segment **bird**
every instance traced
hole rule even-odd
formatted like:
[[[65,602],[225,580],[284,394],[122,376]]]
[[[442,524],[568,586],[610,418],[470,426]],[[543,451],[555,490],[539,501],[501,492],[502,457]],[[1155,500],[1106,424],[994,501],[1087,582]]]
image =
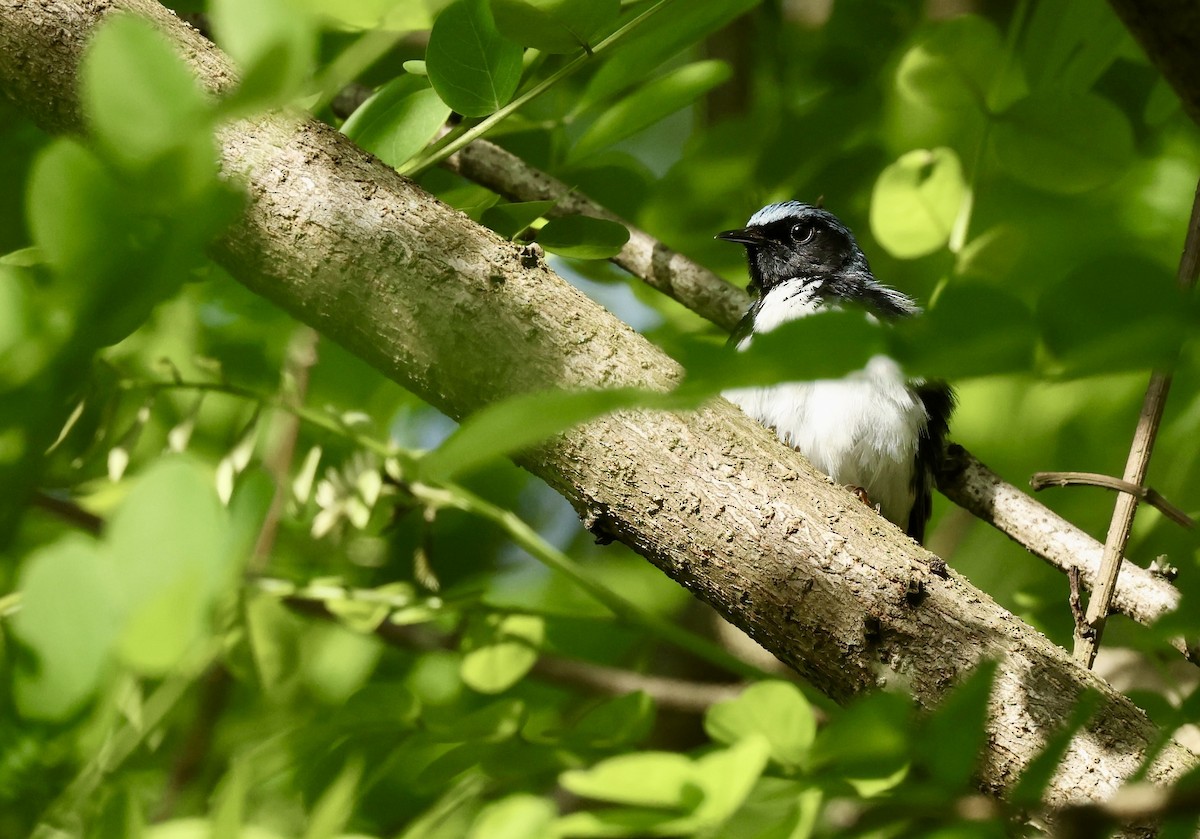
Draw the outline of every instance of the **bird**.
[[[723,395],[807,458],[812,465],[847,487],[921,544],[931,512],[935,470],[942,456],[956,397],[945,382],[908,379],[897,362],[885,354],[872,356],[863,368],[838,379],[818,379],[725,390]],[[752,303],[729,340],[738,350],[745,350],[756,335],[765,334],[790,321],[828,310],[858,309],[880,322],[893,322],[917,316],[922,310],[911,297],[878,281],[851,230],[830,211],[796,200],[767,205],[752,215],[745,227],[721,232],[715,238],[745,246]]]

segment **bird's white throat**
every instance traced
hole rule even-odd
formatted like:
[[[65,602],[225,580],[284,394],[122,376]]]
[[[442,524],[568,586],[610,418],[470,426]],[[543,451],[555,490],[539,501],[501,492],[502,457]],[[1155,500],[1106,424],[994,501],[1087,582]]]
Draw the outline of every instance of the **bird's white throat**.
[[[897,363],[885,355],[872,356],[864,368],[839,379],[824,379],[726,391],[723,395],[758,421],[775,430],[782,441],[800,451],[815,466],[841,484],[862,487],[887,518],[905,528],[914,499],[913,474],[919,432],[929,420],[922,402],[911,388]],[[805,317],[823,309],[814,281],[792,279],[773,287],[763,299],[754,323],[754,334],[766,333],[791,320]],[[739,351],[749,345],[752,335],[739,342]]]

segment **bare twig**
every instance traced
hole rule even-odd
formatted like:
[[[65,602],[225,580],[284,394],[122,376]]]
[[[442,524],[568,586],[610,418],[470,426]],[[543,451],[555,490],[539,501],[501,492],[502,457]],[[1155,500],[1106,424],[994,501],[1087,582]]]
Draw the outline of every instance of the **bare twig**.
[[[1194,520],[1183,511],[1171,503],[1152,487],[1139,486],[1120,479],[1098,473],[1073,471],[1045,471],[1035,473],[1031,476],[1030,483],[1035,492],[1050,487],[1083,486],[1092,486],[1109,489],[1132,495],[1156,508],[1166,517],[1183,527],[1192,529],[1196,526]]]
[[[1118,497],[1106,540],[1099,579],[1089,602],[1087,616],[1088,622],[1095,630],[1095,637],[1079,637],[1075,645],[1074,656],[1077,661],[1090,668],[1102,637],[1138,504],[1138,496],[1122,492]],[[1125,481],[1137,486],[1143,485],[1172,379],[1171,373],[1157,370],[1152,375],[1142,406],[1123,477]],[[1177,277],[1180,288],[1186,290],[1194,287],[1200,267],[1200,184],[1198,184]]]
[[[35,506],[54,515],[77,528],[93,535],[99,535],[102,531],[104,523],[102,518],[84,509],[75,502],[47,492],[38,490],[34,495],[32,501]]]

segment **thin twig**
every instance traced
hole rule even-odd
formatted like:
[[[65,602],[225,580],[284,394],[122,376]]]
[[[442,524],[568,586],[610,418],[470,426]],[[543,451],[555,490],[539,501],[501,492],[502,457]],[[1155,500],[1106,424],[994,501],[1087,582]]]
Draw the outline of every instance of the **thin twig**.
[[[1050,487],[1083,486],[1093,486],[1130,494],[1158,509],[1164,516],[1185,528],[1194,529],[1195,521],[1179,508],[1174,505],[1152,487],[1139,486],[1120,479],[1098,473],[1073,471],[1044,471],[1035,473],[1031,476],[1030,483],[1035,492]]]
[[[1102,637],[1139,500],[1135,494],[1121,493],[1117,499],[1105,544],[1099,580],[1090,600],[1087,615],[1088,622],[1095,630],[1095,637],[1077,639],[1074,652],[1075,659],[1088,668],[1092,666]],[[1155,371],[1152,375],[1142,406],[1123,477],[1126,482],[1139,486],[1144,484],[1150,458],[1172,379],[1170,372]],[[1189,290],[1194,287],[1200,267],[1200,183],[1198,183],[1177,278],[1180,289]]]

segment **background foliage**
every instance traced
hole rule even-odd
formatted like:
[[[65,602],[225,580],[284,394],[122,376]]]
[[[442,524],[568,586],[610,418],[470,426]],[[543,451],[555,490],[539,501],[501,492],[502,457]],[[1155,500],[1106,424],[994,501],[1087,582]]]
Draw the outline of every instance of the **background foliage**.
[[[715,352],[723,335],[604,262],[626,239],[619,225],[574,217],[545,221],[547,204],[511,204],[435,165],[458,138],[481,132],[683,251],[741,281],[741,251],[711,240],[769,200],[820,198],[857,231],[878,275],[928,305],[926,319],[890,334],[842,319],[795,329],[761,353],[759,377],[849,369],[885,343],[914,372],[951,378],[961,394],[953,435],[1016,484],[1037,469],[1120,471],[1149,366],[1170,358],[1195,325],[1194,303],[1173,293],[1171,281],[1200,164],[1197,130],[1102,1],[973,3],[974,14],[946,13],[939,3],[553,0],[217,0],[175,6],[199,14],[245,73],[235,94],[210,102],[158,34],[133,19],[116,19],[95,38],[81,74],[88,139],[51,139],[1,103],[0,280],[0,592],[0,836],[57,829],[100,836],[400,836],[404,837],[1002,835],[1002,813],[966,808],[991,672],[981,671],[931,715],[918,716],[904,697],[884,692],[842,711],[784,681],[763,681],[699,714],[636,692],[610,697],[537,666],[550,660],[663,674],[698,683],[765,675],[715,642],[713,617],[621,545],[596,546],[561,498],[502,459],[507,450],[644,394],[543,397],[506,404],[448,439],[454,424],[243,289],[206,258],[203,246],[235,217],[240,198],[217,178],[212,130],[223,121],[289,102],[309,109],[502,236],[539,241],[562,273],[689,365],[692,399],[747,373]],[[930,547],[1012,610],[1065,645],[1071,636],[1065,580],[965,513],[939,506]],[[1185,344],[1151,479],[1162,493],[1188,509],[1197,475],[1200,358]],[[1105,641],[1139,649],[1138,699],[1169,727],[1193,717],[1162,633],[1114,621]],[[1193,541],[1150,511],[1140,516],[1130,555],[1143,561],[1166,553],[1189,593],[1197,577]],[[1101,534],[1112,507],[1097,489],[1044,498],[1068,519]],[[347,120],[339,103],[352,82],[377,92]],[[1031,805],[1054,763],[1050,753],[1019,791]],[[1173,630],[1196,628],[1186,605]],[[434,141],[451,113],[456,129]]]

